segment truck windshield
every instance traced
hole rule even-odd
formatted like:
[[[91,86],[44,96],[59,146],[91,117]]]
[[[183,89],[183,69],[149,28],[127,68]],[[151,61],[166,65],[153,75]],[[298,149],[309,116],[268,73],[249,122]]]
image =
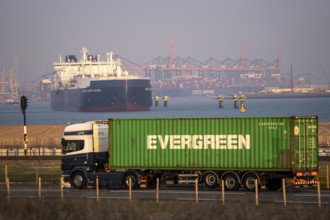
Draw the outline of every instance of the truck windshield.
[[[79,151],[83,149],[84,149],[84,140],[65,140],[65,144],[62,143],[63,149],[62,147],[62,152],[65,153],[73,152],[75,151]]]

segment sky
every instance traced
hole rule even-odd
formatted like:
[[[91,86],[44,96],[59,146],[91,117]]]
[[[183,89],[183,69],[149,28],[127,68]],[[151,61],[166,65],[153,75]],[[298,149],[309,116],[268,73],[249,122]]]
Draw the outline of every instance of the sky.
[[[284,44],[283,57],[283,66],[289,69],[292,64],[294,75],[311,73],[314,78],[325,83],[326,77],[330,80],[330,0],[324,0],[268,0],[163,0],[117,0],[58,0],[54,1],[36,0],[0,0],[0,71],[10,68],[14,57],[18,56],[18,65],[17,74],[20,82],[36,80],[41,74],[53,73],[53,63],[58,60],[60,55],[76,54],[80,58],[80,49],[85,46],[91,54],[100,54],[102,59],[106,59],[106,53],[111,51],[129,60],[142,65],[158,56],[169,57],[172,37],[176,39],[174,55],[184,58],[191,57],[205,62],[210,56],[222,61],[228,57],[235,60],[241,57],[244,41],[248,42],[246,57],[251,60],[259,58],[272,62],[279,58],[280,44]]]

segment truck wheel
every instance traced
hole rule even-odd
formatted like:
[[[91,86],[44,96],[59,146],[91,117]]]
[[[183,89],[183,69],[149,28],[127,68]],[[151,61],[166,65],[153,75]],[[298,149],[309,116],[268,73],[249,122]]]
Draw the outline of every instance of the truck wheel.
[[[271,191],[276,191],[281,188],[281,179],[270,179],[266,184],[266,188]]]
[[[128,188],[129,188],[129,180],[131,177],[131,181],[132,187],[133,189],[137,189],[139,185],[138,180],[138,178],[136,174],[134,173],[127,173],[124,177],[124,181],[123,181],[125,186]]]
[[[74,188],[79,189],[87,188],[87,180],[85,176],[82,172],[75,172],[71,177],[71,184]]]
[[[236,175],[232,173],[228,173],[230,174],[226,174],[223,179],[224,179],[225,190],[230,191],[237,191],[239,187],[239,183],[238,179]]]
[[[244,178],[243,183],[244,181],[244,185],[246,189],[246,190],[251,192],[255,191],[256,188],[255,181],[257,178],[258,177],[254,174],[250,173],[251,174],[247,174]],[[258,184],[259,186],[259,183]]]
[[[212,189],[218,186],[218,178],[216,174],[212,172],[209,172],[205,174],[203,180],[204,178],[204,185],[208,188]]]

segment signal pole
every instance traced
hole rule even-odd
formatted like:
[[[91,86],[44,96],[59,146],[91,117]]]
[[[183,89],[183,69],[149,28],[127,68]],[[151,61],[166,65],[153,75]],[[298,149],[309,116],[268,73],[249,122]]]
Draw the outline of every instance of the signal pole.
[[[28,105],[28,98],[27,100],[26,96],[22,96],[21,99],[21,106],[22,112],[24,119],[24,154],[26,157],[27,153],[27,142],[28,144],[27,137],[27,133],[26,120],[26,116],[25,111]]]

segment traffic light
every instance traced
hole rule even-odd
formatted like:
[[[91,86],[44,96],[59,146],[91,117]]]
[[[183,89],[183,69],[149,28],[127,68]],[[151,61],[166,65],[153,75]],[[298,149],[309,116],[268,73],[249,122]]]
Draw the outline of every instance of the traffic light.
[[[21,108],[23,112],[25,111],[28,105],[28,98],[27,100],[26,96],[22,96],[21,99]]]

